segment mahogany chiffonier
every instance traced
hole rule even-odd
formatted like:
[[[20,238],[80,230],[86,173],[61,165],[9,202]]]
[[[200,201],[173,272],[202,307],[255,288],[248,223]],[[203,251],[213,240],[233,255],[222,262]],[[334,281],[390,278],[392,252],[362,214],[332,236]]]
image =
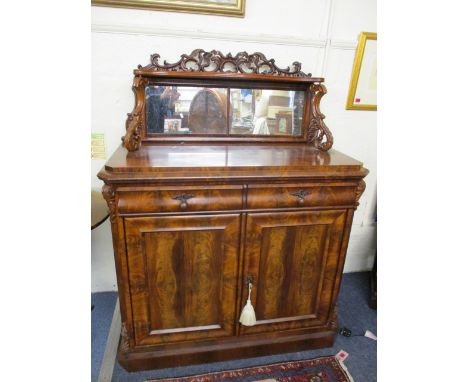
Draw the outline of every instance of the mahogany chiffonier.
[[[110,212],[122,324],[118,361],[128,371],[210,362],[332,346],[337,328],[336,304],[354,212],[365,187],[363,179],[368,172],[360,162],[332,149],[333,139],[320,110],[320,100],[326,92],[323,80],[302,72],[300,62],[283,70],[261,53],[232,55],[198,49],[174,63],[160,63],[158,54],[152,55],[150,64],[134,71],[135,108],[128,116],[123,142],[97,176],[104,181],[103,192]],[[244,325],[240,321],[241,312],[249,296],[257,320]]]

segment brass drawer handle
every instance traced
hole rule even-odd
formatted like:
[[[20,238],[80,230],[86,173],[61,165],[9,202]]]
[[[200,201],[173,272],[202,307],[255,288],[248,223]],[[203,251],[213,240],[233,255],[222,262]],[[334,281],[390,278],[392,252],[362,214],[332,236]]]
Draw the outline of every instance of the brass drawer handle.
[[[304,198],[308,195],[310,195],[310,192],[302,190],[298,190],[300,191],[292,192],[289,194],[298,198],[298,203],[300,204],[304,204]]]
[[[183,193],[185,194],[178,195],[172,198],[172,199],[181,201],[180,202],[180,208],[185,209],[187,208],[188,204],[187,202],[189,199],[194,197],[195,196],[191,194],[187,194]]]

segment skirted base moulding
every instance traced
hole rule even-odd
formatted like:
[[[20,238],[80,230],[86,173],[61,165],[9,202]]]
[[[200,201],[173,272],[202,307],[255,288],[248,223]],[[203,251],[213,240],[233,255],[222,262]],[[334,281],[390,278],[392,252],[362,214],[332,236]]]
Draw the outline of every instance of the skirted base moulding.
[[[181,343],[167,344],[135,350],[129,349],[121,334],[118,352],[118,362],[128,371],[137,371],[182,366],[223,361],[235,359],[255,357],[329,347],[333,346],[337,331],[336,310],[326,327],[304,329],[298,330],[227,338],[216,340],[206,340],[193,343]]]

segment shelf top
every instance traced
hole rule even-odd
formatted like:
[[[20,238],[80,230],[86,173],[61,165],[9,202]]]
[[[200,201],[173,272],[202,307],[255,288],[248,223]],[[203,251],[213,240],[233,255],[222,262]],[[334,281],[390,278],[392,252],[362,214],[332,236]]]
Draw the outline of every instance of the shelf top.
[[[152,69],[142,69],[134,69],[134,75],[139,76],[165,78],[169,78],[184,79],[188,78],[193,79],[203,79],[241,81],[246,81],[250,82],[254,81],[265,82],[275,82],[298,83],[320,83],[324,82],[324,78],[320,77],[280,76],[274,75],[250,73],[251,74],[239,73],[234,73],[228,72],[224,73],[214,72],[193,72],[189,71],[185,72],[173,71],[156,71]]]

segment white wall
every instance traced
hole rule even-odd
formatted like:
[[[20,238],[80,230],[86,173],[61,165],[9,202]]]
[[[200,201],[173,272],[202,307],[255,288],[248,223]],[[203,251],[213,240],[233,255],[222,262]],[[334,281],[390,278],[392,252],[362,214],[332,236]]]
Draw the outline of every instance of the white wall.
[[[182,53],[188,53],[197,48],[208,50],[216,49],[234,54],[239,51],[262,52],[269,58],[275,58],[278,66],[287,66],[296,60],[303,63],[303,71],[325,77],[328,93],[322,100],[322,110],[327,117],[326,122],[334,136],[334,148],[362,161],[371,173],[366,177],[367,188],[361,199],[361,204],[356,212],[344,271],[350,272],[370,269],[376,246],[376,230],[373,223],[376,203],[376,111],[346,111],[345,106],[357,38],[361,31],[376,32],[376,0],[294,0],[271,2],[256,0],[246,0],[246,18],[235,18],[205,15],[96,7],[92,7],[92,132],[105,133],[107,156],[111,154],[119,144],[125,129],[126,114],[132,110],[134,99],[131,89],[132,71],[138,64],[147,65],[151,53],[158,53],[170,62],[176,62]],[[110,226],[108,221],[92,232],[92,291],[116,290]],[[95,176],[104,164],[105,160],[93,160],[92,165],[91,180],[93,188],[99,189],[102,184]]]

